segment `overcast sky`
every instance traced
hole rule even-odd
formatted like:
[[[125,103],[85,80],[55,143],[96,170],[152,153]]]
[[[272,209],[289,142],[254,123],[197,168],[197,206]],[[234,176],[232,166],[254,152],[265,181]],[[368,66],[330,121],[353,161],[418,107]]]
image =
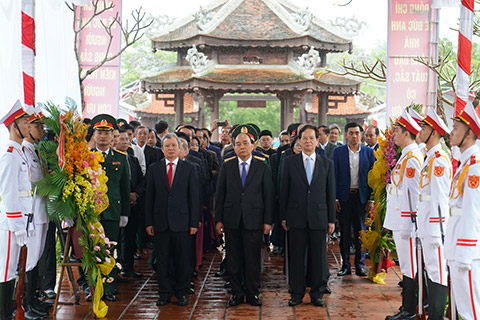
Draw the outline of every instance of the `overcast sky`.
[[[354,48],[357,46],[367,51],[380,43],[386,42],[387,34],[388,4],[388,0],[352,0],[347,6],[341,6],[351,0],[289,0],[301,8],[308,8],[313,14],[324,21],[334,21],[336,17],[341,17],[350,18],[354,16],[360,21],[366,23],[358,37],[353,40]],[[174,1],[168,0],[123,0],[123,16],[129,15],[132,10],[141,7],[147,12],[155,16],[163,15],[167,15],[171,18],[175,18],[180,19],[188,15],[197,11],[200,7],[212,2],[212,0],[178,0]],[[441,28],[440,33],[441,37],[448,37],[456,43],[457,33],[448,29],[455,28],[459,15],[459,8],[443,8],[441,11],[440,24]]]

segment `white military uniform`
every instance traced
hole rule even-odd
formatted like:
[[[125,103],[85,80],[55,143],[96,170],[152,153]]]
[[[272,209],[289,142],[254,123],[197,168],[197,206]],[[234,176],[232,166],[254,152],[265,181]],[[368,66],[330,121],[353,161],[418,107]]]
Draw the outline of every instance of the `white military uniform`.
[[[32,270],[37,264],[44,250],[46,234],[48,229],[48,222],[49,222],[46,209],[45,197],[39,196],[37,193],[35,200],[33,216],[33,225],[35,229],[35,236],[27,238],[27,245],[28,249],[27,254],[27,262],[26,271]],[[35,145],[29,142],[24,140],[22,144],[24,148],[24,153],[29,165],[31,173],[31,182],[32,184],[44,178],[44,167],[35,149]]]
[[[479,185],[480,175],[480,152],[478,146],[474,145],[463,152],[460,157],[460,163],[453,180],[450,195],[450,217],[447,229],[445,243],[445,254],[450,270],[451,281],[458,312],[464,320],[477,319],[480,315],[480,189]]]
[[[420,192],[417,217],[418,227],[418,234],[421,239],[423,250],[423,254],[428,276],[431,281],[446,286],[447,284],[447,272],[445,256],[441,236],[441,231],[439,223],[441,222],[445,233],[449,215],[448,209],[449,193],[452,176],[452,169],[450,161],[446,152],[442,150],[441,144],[438,144],[427,151],[427,158],[424,163],[421,171],[420,184]],[[439,211],[440,206],[442,221],[440,222]]]
[[[384,225],[385,228],[392,230],[393,234],[401,270],[404,276],[414,279],[417,270],[415,244],[415,225],[412,221],[411,216],[411,211],[416,215],[419,191],[420,171],[422,167],[423,159],[422,154],[415,142],[403,148],[401,156],[392,172],[391,181],[387,189],[387,207]]]
[[[31,212],[32,208],[32,196],[31,192],[32,188],[30,181],[30,171],[27,159],[22,149],[21,145],[13,141],[9,141],[5,152],[0,156],[0,195],[1,199],[0,210],[0,282],[7,282],[15,278],[19,259],[20,248],[17,244],[14,232],[22,230],[26,230],[27,222],[27,214]]]

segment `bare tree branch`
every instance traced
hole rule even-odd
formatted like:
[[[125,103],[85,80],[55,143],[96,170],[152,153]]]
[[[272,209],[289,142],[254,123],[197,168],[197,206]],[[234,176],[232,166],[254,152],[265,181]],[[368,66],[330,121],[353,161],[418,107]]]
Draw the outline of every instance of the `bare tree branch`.
[[[386,82],[386,65],[381,59],[377,58],[375,62],[371,65],[364,61],[361,62],[361,66],[357,66],[354,62],[347,63],[345,57],[342,62],[338,64],[343,68],[344,72],[330,71],[336,74],[344,76],[345,75],[349,75],[366,79],[372,79],[379,82]]]

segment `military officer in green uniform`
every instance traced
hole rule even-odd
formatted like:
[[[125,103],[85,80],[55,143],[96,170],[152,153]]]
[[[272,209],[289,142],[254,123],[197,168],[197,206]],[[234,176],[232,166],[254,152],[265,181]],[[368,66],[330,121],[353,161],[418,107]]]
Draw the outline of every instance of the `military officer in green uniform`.
[[[106,237],[118,243],[119,235],[119,228],[125,226],[128,222],[128,218],[130,214],[130,181],[128,164],[126,154],[110,147],[113,139],[113,130],[118,127],[114,117],[106,114],[101,114],[94,117],[91,122],[94,131],[96,146],[93,151],[101,151],[104,157],[103,167],[108,178],[107,186],[108,190],[107,194],[109,201],[109,206],[101,215],[100,221],[104,228]],[[115,280],[111,283],[106,282],[104,288],[104,299],[108,301],[115,301],[116,298],[114,294],[116,286],[117,274],[118,270],[114,268],[109,276]]]

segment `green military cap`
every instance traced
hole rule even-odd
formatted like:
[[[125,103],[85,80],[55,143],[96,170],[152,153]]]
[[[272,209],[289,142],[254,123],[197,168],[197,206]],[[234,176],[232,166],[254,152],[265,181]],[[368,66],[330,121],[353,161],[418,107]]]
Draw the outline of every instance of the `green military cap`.
[[[252,123],[248,123],[245,125],[249,125],[254,128],[257,134],[256,137],[257,135],[257,139],[258,138],[261,131],[259,127],[256,124]]]
[[[287,128],[287,132],[290,136],[294,136],[298,133],[296,132],[301,123],[294,123],[290,124]]]
[[[249,124],[244,124],[246,125],[240,125],[236,127],[232,134],[232,135],[234,139],[240,134],[244,133],[248,135],[252,140],[253,142],[258,140],[258,134],[255,128]]]
[[[106,114],[99,114],[92,119],[90,124],[93,129],[96,130],[96,129],[103,130],[113,130],[118,129],[117,123],[114,117],[110,115]]]
[[[118,127],[121,128],[126,124],[128,124],[128,123],[125,119],[119,118],[118,118],[116,122],[117,122]]]

